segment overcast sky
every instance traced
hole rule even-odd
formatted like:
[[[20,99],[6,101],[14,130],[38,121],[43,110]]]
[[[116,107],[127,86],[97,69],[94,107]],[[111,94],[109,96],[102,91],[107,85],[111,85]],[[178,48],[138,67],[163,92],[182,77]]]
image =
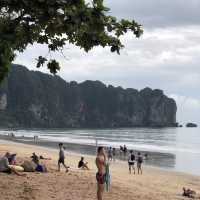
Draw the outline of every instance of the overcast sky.
[[[176,101],[178,106],[177,120],[182,123],[190,121],[200,123],[200,36],[200,0],[107,0],[106,5],[111,8],[110,14],[116,15],[119,19],[122,18],[134,19],[144,26],[144,35],[139,39],[135,39],[130,32],[121,39],[126,46],[122,51],[120,56],[110,53],[109,49],[96,48],[87,54],[78,48],[68,45],[64,51],[66,58],[58,54],[54,55],[60,62],[63,67],[59,74],[63,78],[67,81],[75,80],[79,82],[86,80],[100,80],[107,84],[112,84],[116,86],[129,87],[140,89],[145,87],[160,88],[169,96],[173,97]],[[35,58],[41,55],[47,55],[47,50],[44,46],[38,45],[30,46],[23,54],[18,55],[15,63],[22,64],[26,66],[30,69],[36,70],[35,65],[36,65]],[[42,71],[46,71],[44,68]]]

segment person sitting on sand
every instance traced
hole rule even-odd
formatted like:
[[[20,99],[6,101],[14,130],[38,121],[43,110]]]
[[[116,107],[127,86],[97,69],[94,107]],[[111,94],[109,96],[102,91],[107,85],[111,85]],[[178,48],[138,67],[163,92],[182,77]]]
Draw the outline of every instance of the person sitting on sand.
[[[11,174],[12,172],[17,175],[20,176],[24,176],[24,174],[21,174],[12,167],[9,166],[9,162],[8,158],[9,158],[11,154],[8,152],[1,158],[0,159],[0,172]]]
[[[8,159],[9,163],[9,165],[16,165],[16,155],[18,154],[11,154]]]
[[[135,166],[134,168],[135,160],[135,156],[133,152],[133,150],[131,150],[128,158],[129,172],[131,175],[131,169],[133,169],[134,170],[134,174],[135,174]]]
[[[196,192],[188,188],[187,190],[184,186],[183,188],[183,194],[182,195],[189,198],[193,198],[193,199],[197,198],[197,196]],[[198,198],[199,198],[199,197],[198,196]]]
[[[32,153],[32,156],[31,157],[33,162],[37,165],[39,162],[39,157],[34,153],[36,152]]]
[[[97,198],[98,200],[102,200],[103,193],[104,191],[105,184],[106,178],[105,180],[106,170],[106,154],[104,148],[105,147],[98,147],[96,160],[96,164],[98,171],[96,174],[97,186]]]
[[[46,165],[42,164],[40,164],[40,159],[41,155],[40,157],[35,154],[35,152],[34,152],[31,157],[32,158],[32,162],[34,162],[36,164],[35,171],[40,172],[47,172],[47,169]]]
[[[51,158],[46,158],[41,155],[39,156],[34,153],[36,152],[34,152],[31,157],[33,162],[36,164],[40,163],[39,162],[39,160],[51,160]]]
[[[143,158],[140,152],[138,152],[137,160],[137,164],[138,174],[142,174],[142,168]]]
[[[84,157],[81,157],[81,159],[78,164],[78,168],[81,169],[82,169],[86,170],[84,169],[89,170],[88,166],[86,165],[89,163],[85,162],[87,163],[84,162]]]
[[[65,155],[64,150],[63,143],[59,143],[59,152],[58,167],[58,171],[60,171],[60,164],[62,164],[65,168],[67,173],[69,170],[68,169],[69,167],[65,165]]]

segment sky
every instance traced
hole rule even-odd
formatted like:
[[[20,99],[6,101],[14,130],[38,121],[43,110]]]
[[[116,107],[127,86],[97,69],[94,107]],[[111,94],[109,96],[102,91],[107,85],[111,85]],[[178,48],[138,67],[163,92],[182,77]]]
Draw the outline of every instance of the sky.
[[[150,87],[154,89],[162,89],[166,95],[175,99],[178,107],[177,116],[177,121],[181,123],[193,122],[200,123],[200,56],[200,0],[106,0],[105,3],[110,9],[109,14],[114,15],[119,19],[123,18],[134,19],[145,27],[143,37],[136,39],[131,32],[122,37],[122,41],[125,47],[121,52],[120,56],[109,52],[109,48],[104,48],[98,47],[87,53],[77,47],[71,45],[67,45],[64,51],[65,57],[58,53],[51,55],[56,58],[60,61],[62,68],[58,74],[68,82],[74,80],[81,82],[85,80],[99,80],[107,84],[111,84],[115,86],[121,86],[125,88],[134,88],[139,90],[146,87]],[[47,55],[47,47],[40,45],[34,45],[28,47],[24,53],[18,54],[15,63],[24,65],[32,70],[36,70],[36,58],[40,55]],[[42,68],[40,71],[47,72],[46,68]]]

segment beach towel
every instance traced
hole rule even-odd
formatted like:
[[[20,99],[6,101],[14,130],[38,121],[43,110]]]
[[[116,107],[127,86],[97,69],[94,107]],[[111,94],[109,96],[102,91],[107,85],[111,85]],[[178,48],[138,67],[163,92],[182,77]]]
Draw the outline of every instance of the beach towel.
[[[106,168],[105,181],[106,184],[105,185],[106,188],[105,188],[108,193],[109,189],[110,191],[111,179],[109,168],[109,164],[106,164]]]

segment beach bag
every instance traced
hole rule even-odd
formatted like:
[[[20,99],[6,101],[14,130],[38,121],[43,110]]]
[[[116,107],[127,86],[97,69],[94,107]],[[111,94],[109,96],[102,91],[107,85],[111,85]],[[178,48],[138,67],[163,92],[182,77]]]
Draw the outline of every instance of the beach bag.
[[[106,168],[105,179],[105,188],[107,192],[110,190],[111,180],[111,178],[109,170],[109,164],[106,164]]]

